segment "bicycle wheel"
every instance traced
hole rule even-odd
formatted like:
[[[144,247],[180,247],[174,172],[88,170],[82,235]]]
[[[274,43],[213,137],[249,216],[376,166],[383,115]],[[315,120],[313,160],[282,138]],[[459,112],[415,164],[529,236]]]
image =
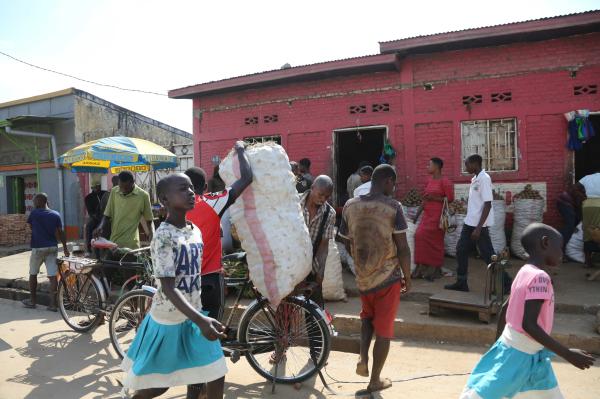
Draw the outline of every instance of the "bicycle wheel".
[[[329,356],[331,345],[330,331],[326,322],[315,308],[299,298],[287,298],[275,311],[264,301],[258,301],[253,303],[242,316],[238,333],[238,341],[249,345],[249,350],[244,354],[252,368],[259,374],[270,381],[289,384],[305,381],[317,373],[325,364]]]
[[[78,332],[88,332],[97,326],[102,319],[102,299],[100,289],[95,280],[86,274],[66,273],[64,277],[59,283],[58,296],[58,306],[61,315],[69,327]]]
[[[152,293],[142,289],[137,289],[129,292],[119,298],[112,311],[110,316],[109,325],[110,339],[115,350],[120,358],[124,357],[135,336],[139,326],[149,310],[152,302]]]

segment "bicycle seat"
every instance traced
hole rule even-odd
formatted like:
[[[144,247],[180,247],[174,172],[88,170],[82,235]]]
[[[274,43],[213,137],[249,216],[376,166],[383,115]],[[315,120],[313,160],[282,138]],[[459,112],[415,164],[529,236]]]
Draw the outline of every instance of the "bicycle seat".
[[[222,257],[222,261],[233,262],[245,262],[246,258],[246,252],[236,252],[238,253],[234,253],[226,255]]]

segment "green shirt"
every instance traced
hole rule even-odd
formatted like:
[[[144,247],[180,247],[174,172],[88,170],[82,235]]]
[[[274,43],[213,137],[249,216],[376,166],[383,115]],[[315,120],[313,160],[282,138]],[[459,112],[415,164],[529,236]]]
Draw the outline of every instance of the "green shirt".
[[[116,243],[119,247],[135,249],[140,247],[138,226],[142,217],[147,221],[153,220],[149,194],[145,191],[136,185],[131,193],[125,195],[120,191],[119,187],[114,187],[111,191],[107,206],[103,214],[111,219],[111,233],[110,240]]]

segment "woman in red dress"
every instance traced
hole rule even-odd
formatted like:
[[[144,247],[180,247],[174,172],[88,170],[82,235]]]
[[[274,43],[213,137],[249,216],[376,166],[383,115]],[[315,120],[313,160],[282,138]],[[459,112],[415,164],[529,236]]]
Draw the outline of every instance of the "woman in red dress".
[[[446,178],[442,176],[443,161],[439,158],[432,158],[429,163],[428,171],[431,176],[425,188],[422,207],[419,213],[423,211],[423,216],[415,235],[415,248],[414,261],[417,266],[412,278],[424,278],[431,281],[442,276],[441,269],[444,262],[444,237],[445,233],[439,226],[440,219],[443,207],[444,197],[450,202],[454,200],[453,186],[451,182]]]

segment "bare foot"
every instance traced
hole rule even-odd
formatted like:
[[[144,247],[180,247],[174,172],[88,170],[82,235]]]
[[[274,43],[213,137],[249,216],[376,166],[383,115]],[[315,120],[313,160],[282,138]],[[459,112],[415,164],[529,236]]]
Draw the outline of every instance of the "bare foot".
[[[392,381],[388,378],[383,378],[376,382],[372,382],[368,385],[367,390],[370,392],[375,392],[387,389],[391,387],[392,387]]]
[[[356,369],[356,374],[360,376],[367,377],[369,376],[368,363],[364,363],[359,361],[357,364]]]

